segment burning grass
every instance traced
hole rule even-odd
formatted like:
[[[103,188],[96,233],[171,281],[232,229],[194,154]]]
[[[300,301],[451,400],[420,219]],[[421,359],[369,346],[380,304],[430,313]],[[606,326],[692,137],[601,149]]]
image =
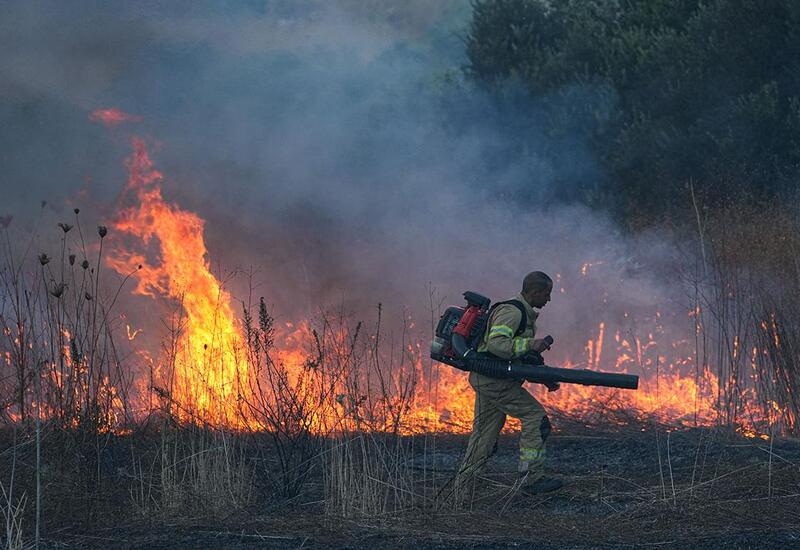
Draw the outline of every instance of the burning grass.
[[[73,221],[61,223],[60,255],[40,254],[38,269],[28,256],[17,262],[7,229],[5,250],[3,327],[5,364],[15,373],[2,389],[7,403],[1,410],[8,421],[60,416],[64,425],[89,422],[107,430],[142,420],[156,410],[184,422],[276,432],[299,430],[321,434],[364,428],[391,432],[470,431],[473,395],[462,373],[425,359],[427,331],[416,329],[412,320],[404,317],[398,340],[382,326],[380,307],[373,326],[353,322],[348,315],[324,313],[314,321],[275,323],[263,302],[245,305],[241,320],[234,312],[231,295],[210,268],[202,218],[166,201],[161,190],[163,175],[156,169],[142,140],[133,138],[133,152],[126,162],[129,176],[110,230],[98,227],[99,244],[86,244],[77,210]],[[640,391],[628,392],[572,386],[546,396],[540,387],[531,388],[551,409],[590,416],[602,408],[678,424],[709,425],[721,422],[754,433],[792,430],[795,422],[793,343],[795,335],[789,311],[793,311],[796,281],[782,287],[780,296],[751,277],[725,275],[745,262],[727,250],[744,235],[728,235],[726,225],[702,227],[703,254],[695,272],[684,271],[693,304],[687,322],[695,337],[674,339],[659,310],[646,317],[629,315],[615,325],[600,319],[578,354],[573,350],[554,357],[558,364],[636,373],[643,377]],[[142,296],[173,308],[159,350],[128,325],[123,339],[114,305],[121,292]],[[101,288],[101,270],[111,267],[120,285],[110,293]],[[581,279],[604,264],[596,260],[581,267]],[[785,267],[756,258],[769,274]],[[789,234],[788,221],[774,231]],[[559,291],[564,292],[564,277],[557,275]],[[36,382],[40,382],[42,395],[37,398]],[[34,377],[34,364],[44,370]]]

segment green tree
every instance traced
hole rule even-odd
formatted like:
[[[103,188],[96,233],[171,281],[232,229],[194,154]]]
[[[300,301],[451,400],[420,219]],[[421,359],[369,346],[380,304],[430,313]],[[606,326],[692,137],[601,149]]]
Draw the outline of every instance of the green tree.
[[[793,194],[800,171],[800,109],[800,5],[790,0],[570,0],[547,2],[540,0],[481,0],[475,3],[467,40],[468,74],[481,85],[497,91],[510,79],[519,80],[550,114],[551,132],[568,131],[589,145],[609,176],[603,193],[588,193],[585,182],[577,195],[600,201],[613,194],[620,214],[630,220],[670,215],[685,209],[685,185],[690,179],[710,203],[725,201],[731,195],[783,196]],[[585,116],[610,104],[584,100],[593,93],[614,98],[614,109],[599,116]],[[551,99],[575,94],[575,88],[586,90],[582,107]],[[583,123],[569,124],[575,114]]]

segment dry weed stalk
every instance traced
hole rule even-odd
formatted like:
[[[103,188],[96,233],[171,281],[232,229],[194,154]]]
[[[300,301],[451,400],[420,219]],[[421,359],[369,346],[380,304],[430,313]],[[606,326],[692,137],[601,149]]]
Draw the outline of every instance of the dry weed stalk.
[[[384,349],[380,305],[374,334],[365,335],[361,323],[353,323],[345,312],[321,312],[313,328],[304,331],[305,360],[290,365],[274,346],[274,321],[262,297],[258,305],[258,318],[254,319],[251,307],[244,307],[244,326],[247,362],[252,371],[243,413],[268,433],[272,444],[270,449],[263,449],[265,461],[276,463],[278,475],[272,483],[284,497],[293,497],[299,493],[309,473],[319,460],[335,460],[341,438],[390,433],[396,436],[404,429],[404,415],[410,408],[416,389],[416,364],[408,360],[410,343],[406,327],[402,332],[398,350],[390,336],[388,352]],[[395,455],[381,451],[384,463]]]
[[[75,264],[73,250],[85,258],[90,256],[83,236],[77,212],[74,225],[61,222],[60,254],[54,259],[43,253],[34,267],[31,256],[34,238],[26,245],[13,241],[9,229],[2,229],[3,242],[0,251],[0,326],[3,338],[0,348],[6,363],[14,372],[13,380],[3,379],[2,396],[15,396],[3,402],[2,415],[6,421],[26,421],[35,417],[38,407],[49,425],[57,424],[64,429],[82,428],[89,432],[107,431],[126,416],[125,393],[128,387],[121,373],[110,315],[122,286],[107,300],[101,290],[102,238],[93,268]],[[41,384],[41,397],[37,398],[35,388],[37,382]]]
[[[324,470],[325,514],[336,517],[384,517],[407,512],[420,503],[421,497],[416,492],[417,475],[412,466],[413,462],[410,449],[401,438],[395,435],[370,432],[344,434],[328,440],[328,448],[325,454]]]
[[[104,478],[102,458],[112,427],[123,424],[127,415],[127,383],[122,374],[114,338],[115,328],[111,314],[125,280],[109,298],[101,289],[102,239],[92,268],[89,263],[91,247],[84,238],[78,213],[76,208],[74,223],[59,223],[60,233],[59,252],[51,256],[44,252],[34,257],[38,234],[25,238],[13,234],[13,228],[5,224],[0,233],[0,358],[14,375],[0,379],[0,418],[6,426],[23,433],[35,431],[34,486],[31,491],[35,491],[34,545],[38,546],[43,523],[44,490],[49,482],[44,476],[69,476],[68,470],[74,467],[78,474],[78,490],[72,491],[70,497],[89,505],[82,508],[88,516],[94,514]],[[59,453],[78,459],[72,465],[62,460],[47,465],[42,442],[54,435],[61,446]]]
[[[379,304],[374,332],[362,341],[361,355],[367,358],[366,368],[348,370],[340,401],[349,404],[349,408],[344,409],[341,424],[345,429],[328,440],[323,466],[326,515],[342,517],[383,517],[407,511],[421,504],[425,497],[418,494],[419,477],[413,466],[414,437],[404,439],[401,434],[416,428],[404,422],[416,396],[419,364],[418,351],[411,345],[406,314],[398,344],[393,337],[382,333],[382,308]]]
[[[161,433],[160,441],[149,467],[145,468],[140,457],[133,456],[134,482],[131,487],[131,498],[135,507],[143,516],[152,518],[208,516],[222,518],[246,506],[252,501],[254,470],[247,457],[245,446],[236,437],[223,431],[193,426],[188,426],[182,429],[164,429]]]
[[[23,533],[23,525],[24,513],[27,502],[27,495],[24,491],[18,498],[15,498],[14,491],[14,487],[17,453],[17,446],[15,441],[12,450],[12,460],[9,485],[7,490],[4,484],[0,481],[0,496],[3,498],[0,501],[0,513],[2,513],[4,521],[4,541],[3,545],[6,550],[21,550],[25,547]],[[38,535],[35,540],[38,545]]]
[[[21,550],[25,547],[23,535],[23,523],[24,513],[27,502],[27,496],[24,492],[18,499],[14,499],[12,489],[7,491],[4,485],[0,482],[0,508],[4,521],[4,537],[1,539],[3,547],[7,550]]]
[[[800,412],[800,394],[793,390],[800,384],[800,366],[797,362],[797,351],[800,347],[800,324],[796,315],[800,307],[800,264],[797,259],[800,252],[800,223],[790,205],[762,204],[734,204],[702,215],[695,202],[702,258],[693,270],[684,270],[695,312],[695,361],[698,381],[702,382],[709,370],[716,375],[719,384],[715,390],[720,424],[727,426],[749,425],[764,433],[775,424],[781,432],[796,433]]]
[[[271,477],[273,485],[279,494],[288,498],[298,495],[314,464],[314,458],[319,454],[324,437],[336,428],[333,412],[337,388],[351,357],[336,354],[327,345],[331,338],[326,324],[321,335],[314,331],[313,336],[315,349],[301,365],[289,365],[277,356],[274,346],[274,321],[262,297],[258,306],[258,319],[254,321],[250,307],[244,307],[244,326],[247,363],[252,372],[248,379],[247,397],[243,397],[243,414],[268,434],[272,444],[269,448],[262,446],[260,450],[267,464],[277,462],[277,474]]]

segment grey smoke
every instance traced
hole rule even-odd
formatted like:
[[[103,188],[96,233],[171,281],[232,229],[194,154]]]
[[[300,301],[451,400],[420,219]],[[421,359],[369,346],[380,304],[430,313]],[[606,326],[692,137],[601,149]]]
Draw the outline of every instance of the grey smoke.
[[[463,80],[463,38],[470,11],[469,1],[413,2],[297,2],[96,4],[52,2],[11,2],[0,7],[0,155],[3,165],[3,210],[28,219],[43,197],[56,206],[79,195],[104,216],[112,216],[114,198],[125,182],[122,160],[129,154],[128,134],[145,135],[154,147],[156,164],[166,174],[165,195],[205,218],[211,259],[229,268],[260,266],[258,289],[284,318],[307,316],[323,305],[344,303],[358,315],[367,315],[379,301],[398,319],[404,306],[424,320],[429,282],[450,302],[459,302],[462,290],[475,289],[500,299],[516,293],[524,273],[535,268],[562,275],[566,293],[556,293],[541,326],[555,335],[580,335],[569,347],[578,351],[597,325],[598,316],[623,319],[625,312],[650,312],[667,300],[680,301],[680,296],[657,269],[672,251],[655,236],[625,238],[608,218],[579,205],[547,204],[559,187],[581,179],[603,183],[604,174],[576,134],[551,135],[537,99],[511,86],[501,102]],[[111,105],[145,118],[142,123],[111,130],[87,121],[89,111]],[[551,100],[592,103],[613,111],[614,91],[585,88],[568,90]],[[580,276],[580,265],[590,260],[604,260],[586,279]],[[241,278],[231,284],[237,299],[247,295]],[[635,261],[648,262],[649,270],[636,269]]]

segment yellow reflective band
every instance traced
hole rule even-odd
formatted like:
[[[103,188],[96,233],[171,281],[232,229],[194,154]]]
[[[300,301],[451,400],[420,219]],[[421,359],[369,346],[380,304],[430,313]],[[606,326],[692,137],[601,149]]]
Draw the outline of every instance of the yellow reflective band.
[[[524,461],[536,460],[544,457],[545,453],[545,449],[527,448],[520,448],[520,459]]]
[[[527,338],[522,337],[518,337],[514,339],[514,353],[523,353],[527,351]]]
[[[509,337],[513,335],[514,331],[510,327],[503,325],[495,325],[491,327],[489,333],[489,337],[492,337],[496,335],[503,335]]]

